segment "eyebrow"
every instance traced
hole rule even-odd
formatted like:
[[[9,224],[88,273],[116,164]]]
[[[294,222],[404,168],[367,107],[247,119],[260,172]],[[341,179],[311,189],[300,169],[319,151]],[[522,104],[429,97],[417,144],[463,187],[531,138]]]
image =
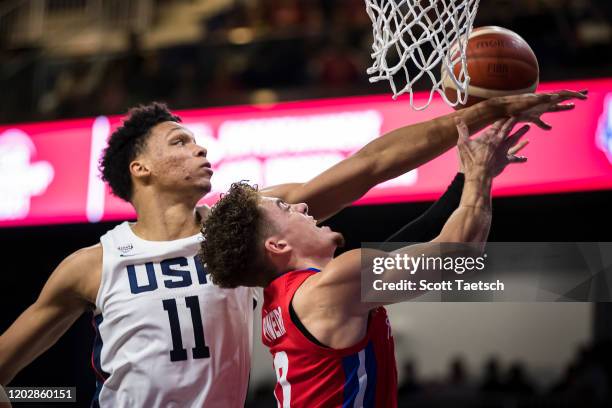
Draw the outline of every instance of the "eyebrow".
[[[189,130],[185,128],[180,126],[175,126],[177,127],[173,127],[170,131],[167,132],[166,137],[167,139],[174,131],[179,130],[180,130],[192,137],[195,141],[195,137],[193,135]]]

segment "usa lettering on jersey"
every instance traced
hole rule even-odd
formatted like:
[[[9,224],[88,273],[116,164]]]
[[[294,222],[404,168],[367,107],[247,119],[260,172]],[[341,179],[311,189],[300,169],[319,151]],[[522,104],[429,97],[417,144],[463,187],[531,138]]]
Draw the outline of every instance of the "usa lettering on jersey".
[[[193,285],[192,273],[192,269],[189,264],[189,259],[186,257],[178,257],[164,260],[159,263],[147,262],[143,265],[127,265],[126,269],[132,294],[138,294],[151,291],[158,289],[158,280],[162,281],[165,288],[171,289],[187,287]],[[202,265],[197,256],[191,257],[191,264],[195,266],[195,270],[197,277],[197,281],[201,286],[208,283],[206,276],[207,271]],[[161,273],[161,276],[155,276]]]

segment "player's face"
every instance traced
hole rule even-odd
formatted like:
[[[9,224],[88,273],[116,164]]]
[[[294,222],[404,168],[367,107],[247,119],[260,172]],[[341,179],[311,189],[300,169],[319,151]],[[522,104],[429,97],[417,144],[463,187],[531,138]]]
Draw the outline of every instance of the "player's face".
[[[150,167],[152,181],[157,188],[170,191],[182,191],[200,195],[200,197],[209,192],[211,188],[211,177],[213,173],[211,169],[210,162],[206,159],[207,151],[204,147],[197,145],[193,134],[179,123],[169,121],[161,123],[152,128],[152,132],[147,140],[143,155],[146,162]]]
[[[304,256],[324,256],[327,254],[333,255],[335,248],[343,243],[343,238],[341,234],[333,231],[327,226],[319,227],[316,220],[308,214],[308,207],[305,203],[293,204],[289,204],[278,198],[268,197],[262,197],[260,207],[265,215],[266,219],[274,223],[276,231],[274,235],[288,243],[297,254]]]

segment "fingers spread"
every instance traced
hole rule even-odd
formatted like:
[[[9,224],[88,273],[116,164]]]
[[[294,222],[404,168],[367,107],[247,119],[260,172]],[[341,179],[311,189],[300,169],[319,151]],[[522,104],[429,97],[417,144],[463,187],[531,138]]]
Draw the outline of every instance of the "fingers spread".
[[[588,91],[586,93],[582,92],[578,92],[569,90],[562,90],[564,91],[560,91],[557,95],[558,95],[559,101],[562,101],[570,99],[575,99],[586,100]]]
[[[518,118],[514,117],[508,118],[510,119],[505,120],[501,128],[494,133],[493,136],[493,140],[497,142],[500,142],[506,138],[518,121]]]
[[[552,126],[543,121],[541,118],[536,118],[531,121],[534,123],[534,124],[544,130],[551,130],[552,128]]]
[[[571,110],[575,108],[575,106],[573,103],[569,103],[567,104],[557,104],[550,107],[547,111],[550,112],[555,112],[566,111]]]
[[[530,125],[524,125],[516,132],[507,138],[504,142],[506,147],[508,148],[508,152],[510,152],[510,148],[518,143],[521,137],[527,133],[530,129]],[[516,151],[520,150],[522,147],[517,150]]]
[[[509,163],[524,163],[528,161],[527,157],[523,156],[519,156],[509,155],[508,158]]]
[[[584,91],[579,92],[573,91],[566,91],[566,95],[571,98],[576,98],[581,100],[585,100],[588,98],[587,93],[588,95],[588,90],[586,90]]]
[[[514,155],[520,151],[526,146],[529,144],[529,140],[521,140],[519,143],[513,146],[508,149],[508,154],[510,155]]]

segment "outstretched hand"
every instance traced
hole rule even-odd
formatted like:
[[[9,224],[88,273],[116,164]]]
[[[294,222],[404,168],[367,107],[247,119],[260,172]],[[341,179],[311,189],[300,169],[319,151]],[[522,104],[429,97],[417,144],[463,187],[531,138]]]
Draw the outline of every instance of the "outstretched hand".
[[[457,118],[456,123],[459,135],[458,144],[459,157],[462,169],[468,178],[473,172],[484,171],[487,176],[494,177],[498,175],[511,163],[523,163],[527,161],[526,157],[515,154],[527,145],[529,141],[520,141],[521,137],[529,131],[530,127],[527,124],[511,135],[509,135],[519,118],[513,118],[497,121],[478,138],[470,139],[468,127],[461,119]]]
[[[516,117],[519,121],[532,123],[544,130],[549,130],[552,128],[549,124],[542,120],[541,116],[545,113],[559,112],[571,110],[575,108],[574,103],[564,103],[573,99],[583,100],[587,99],[588,90],[583,90],[578,92],[569,90],[564,90],[553,93],[525,94],[495,98],[492,99],[493,103],[499,104],[503,110],[504,117]]]

